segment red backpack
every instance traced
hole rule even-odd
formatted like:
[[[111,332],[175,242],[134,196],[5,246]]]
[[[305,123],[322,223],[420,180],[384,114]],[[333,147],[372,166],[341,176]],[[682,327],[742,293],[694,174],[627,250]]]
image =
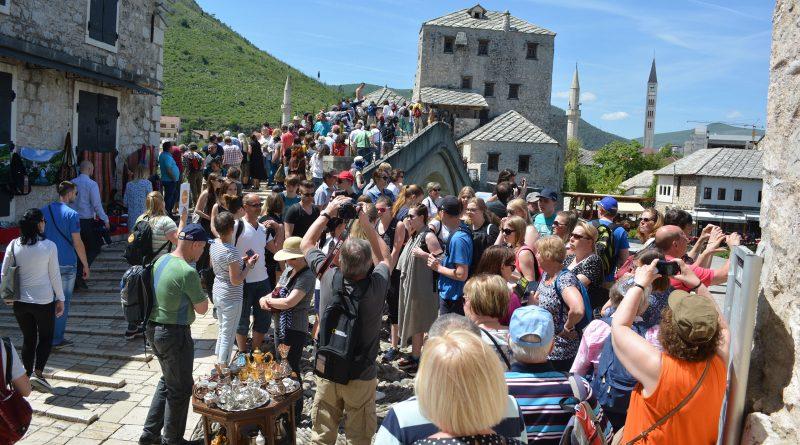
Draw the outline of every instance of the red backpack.
[[[3,337],[2,341],[5,352],[5,370],[0,369],[0,443],[5,444],[12,444],[18,441],[25,435],[31,422],[32,414],[32,409],[30,405],[20,393],[16,391],[13,385],[11,377],[12,361],[13,357],[11,349],[13,347],[8,337]]]
[[[574,397],[562,399],[560,403],[561,407],[566,411],[574,409],[574,414],[569,420],[566,428],[558,445],[607,445],[608,443],[604,434],[603,427],[600,423],[600,419],[596,416],[588,400],[588,392],[583,382],[581,377],[569,374],[568,378]],[[573,405],[575,401],[579,402]]]

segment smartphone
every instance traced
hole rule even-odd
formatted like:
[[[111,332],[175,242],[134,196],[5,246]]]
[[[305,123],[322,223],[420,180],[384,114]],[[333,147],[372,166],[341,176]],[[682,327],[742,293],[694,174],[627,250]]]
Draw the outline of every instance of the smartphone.
[[[253,249],[250,249],[245,252],[248,257],[250,257],[254,255],[255,253]]]
[[[677,262],[671,261],[659,260],[657,264],[657,271],[660,275],[665,276],[674,276],[680,273],[680,267]]]

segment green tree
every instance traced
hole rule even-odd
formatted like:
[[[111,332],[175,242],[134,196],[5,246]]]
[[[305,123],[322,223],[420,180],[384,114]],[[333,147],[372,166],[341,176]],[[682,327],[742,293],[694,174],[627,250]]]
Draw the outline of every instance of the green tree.
[[[566,191],[579,192],[589,192],[589,183],[586,166],[580,165],[580,158],[581,142],[577,139],[570,139],[567,143],[567,149],[563,189]]]

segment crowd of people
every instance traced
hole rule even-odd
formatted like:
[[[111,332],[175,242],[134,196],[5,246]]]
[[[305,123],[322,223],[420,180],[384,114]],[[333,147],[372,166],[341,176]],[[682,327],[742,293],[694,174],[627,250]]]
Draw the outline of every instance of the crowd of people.
[[[510,170],[503,171],[491,197],[483,200],[470,186],[444,197],[441,183],[407,184],[403,172],[378,159],[392,149],[397,131],[419,130],[420,107],[343,101],[330,111],[306,115],[274,130],[268,123],[250,134],[211,136],[207,145],[179,147],[165,141],[158,162],[161,180],[153,185],[142,167],[125,186],[130,231],[151,233],[142,264],[153,264],[154,304],[147,323],[128,325],[126,339],[146,338],[162,370],[139,443],[189,443],[183,439],[193,380],[194,345],[190,325],[212,306],[219,330],[214,356],[221,366],[256,350],[274,350],[277,343],[289,346],[288,363],[302,379],[304,346],[314,344],[315,391],[310,416],[314,444],[335,444],[341,421],[349,443],[440,444],[561,443],[580,406],[586,406],[598,434],[610,443],[615,433],[625,443],[714,443],[726,378],[728,331],[707,288],[724,281],[729,267],[710,269],[711,259],[724,246],[737,246],[740,237],[707,225],[691,249],[692,218],[686,211],[645,209],[636,232],[644,247],[632,255],[626,229],[614,223],[619,204],[609,195],[597,202],[598,219],[587,222],[571,211],[557,211],[560,195],[549,188],[533,191]],[[22,286],[13,309],[23,335],[22,368],[14,364],[13,382],[24,393],[28,382],[39,391],[52,390],[42,373],[52,348],[72,343],[63,336],[73,289],[85,286],[100,248],[95,225],[108,224],[88,160],[83,162],[77,179],[59,184],[57,201],[41,209],[29,209],[20,221],[21,237],[8,245],[2,267],[3,281],[16,269]],[[415,377],[414,398],[394,405],[376,431],[377,361],[391,362]],[[343,305],[352,311],[351,348],[339,357],[330,342],[331,326]],[[334,172],[323,168],[322,155],[352,155],[352,168]],[[191,210],[177,214],[177,191],[183,181],[191,184]],[[380,340],[386,314],[390,348],[381,351]],[[338,370],[326,370],[325,359],[347,358]],[[374,161],[369,178],[362,171]],[[299,421],[303,400],[295,408]]]

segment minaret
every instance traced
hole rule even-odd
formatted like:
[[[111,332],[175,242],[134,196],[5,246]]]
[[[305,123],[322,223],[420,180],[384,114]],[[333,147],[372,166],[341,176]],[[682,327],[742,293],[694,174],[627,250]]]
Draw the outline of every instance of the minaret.
[[[569,103],[567,114],[567,140],[578,139],[578,127],[581,113],[579,108],[580,104],[579,100],[580,96],[580,91],[578,71],[577,64],[576,65],[570,92]]]
[[[655,59],[653,59],[648,81],[645,123],[644,134],[644,149],[654,149],[654,134],[657,91],[657,81]]]
[[[282,125],[287,125],[292,122],[291,97],[291,87],[290,76],[287,75],[287,77],[284,89],[283,102],[281,107],[282,113]]]

